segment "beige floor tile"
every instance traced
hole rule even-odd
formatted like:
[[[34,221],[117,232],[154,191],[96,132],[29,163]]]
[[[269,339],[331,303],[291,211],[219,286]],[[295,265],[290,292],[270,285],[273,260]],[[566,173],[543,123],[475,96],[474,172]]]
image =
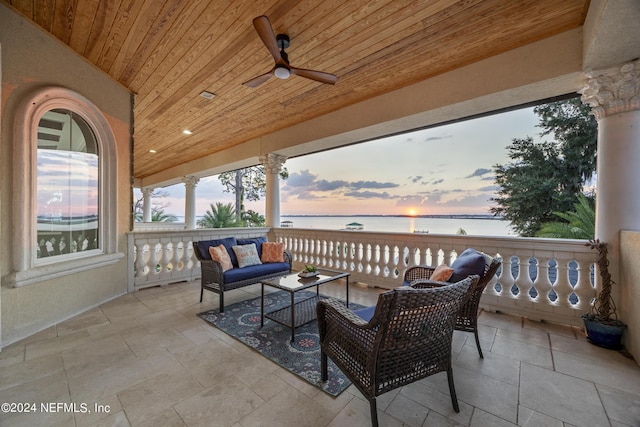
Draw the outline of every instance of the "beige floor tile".
[[[396,397],[385,410],[386,413],[403,422],[405,425],[413,427],[421,427],[429,411],[429,409],[412,400],[399,393]]]
[[[517,422],[517,396],[518,388],[490,377],[458,366],[454,366],[454,382],[459,403],[463,402],[468,405],[481,409],[511,422]],[[448,385],[446,373],[440,373],[420,381],[448,396]],[[449,417],[449,413],[444,413],[440,410],[427,405],[431,408]],[[454,420],[460,422],[459,418],[452,416]]]
[[[596,385],[607,414],[610,419],[631,426],[640,426],[640,394],[627,393],[619,390],[604,386]]]
[[[592,357],[584,357],[577,355],[556,351],[554,355],[555,366],[557,371],[569,375],[589,381],[621,390],[630,393],[640,395],[640,370],[633,360],[621,359],[616,355],[612,353],[613,359],[600,359],[596,363]]]
[[[24,362],[25,358],[26,349],[26,345],[22,344],[16,344],[11,346],[3,348],[0,352],[0,368],[7,366]]]
[[[176,353],[184,351],[195,346],[193,342],[173,328],[164,329],[154,333],[149,333],[143,328],[129,331],[123,334],[122,337],[133,353],[138,357],[144,357],[157,352],[166,350],[172,353]]]
[[[490,413],[477,409],[474,413],[469,427],[516,427],[516,424],[510,422],[506,420],[500,418]]]
[[[256,427],[265,425],[264,420],[278,420],[278,427],[319,427],[328,425],[335,415],[325,407],[316,402],[298,390],[292,389],[288,389],[278,394],[241,419],[239,422],[243,427]]]
[[[87,402],[90,408],[90,411],[86,413],[80,413],[74,414],[75,421],[77,427],[86,427],[100,425],[126,426],[129,425],[128,421],[124,423],[126,419],[122,406],[117,396],[113,395],[97,402]]]
[[[484,359],[479,358],[475,344],[473,346],[469,345],[462,350],[454,360],[454,370],[459,367],[476,372],[517,387],[519,385],[520,367],[520,361],[499,354],[488,352],[484,352]]]
[[[146,358],[136,358],[132,360],[127,360],[108,368],[79,377],[69,379],[69,389],[73,400],[96,401],[115,394],[155,376],[179,366],[178,362],[167,352],[162,352]]]
[[[158,414],[162,414],[164,410],[173,406],[203,391],[204,387],[183,367],[179,367],[156,376],[133,386],[118,393],[118,397],[132,425],[137,425],[158,418]]]
[[[24,363],[14,364],[0,368],[0,391],[23,384],[59,373],[64,371],[63,360],[59,353],[55,355],[44,356],[23,362]]]
[[[518,415],[518,425],[524,427],[563,427],[564,423],[559,420],[531,409],[523,406],[519,406]]]
[[[218,425],[245,427],[256,425],[371,426],[369,404],[353,385],[335,398],[260,355],[256,351],[197,317],[198,313],[218,307],[218,296],[206,291],[204,302],[199,304],[200,282],[196,281],[146,289],[122,296],[5,348],[0,353],[0,401],[56,402],[108,406],[110,411],[89,414],[64,412],[26,415],[0,414],[0,426],[105,426],[182,427]],[[479,329],[485,360],[478,357],[473,334],[455,331],[452,346],[454,374],[461,413],[454,413],[444,372],[377,397],[380,426],[509,426],[516,422],[523,427],[579,427],[598,426],[629,427],[640,425],[640,367],[621,353],[589,345],[579,328],[531,322],[518,316],[481,312]],[[349,300],[373,306],[382,290],[352,283]],[[259,284],[230,292],[227,304],[260,296]],[[325,294],[339,297],[345,294],[344,283],[331,283],[320,289]]]
[[[151,333],[159,332],[165,329],[174,328],[183,323],[189,322],[190,320],[175,310],[171,308],[137,317],[137,321],[140,323]]]
[[[153,415],[149,418],[138,424],[133,427],[188,427],[183,420],[177,413],[173,408],[166,408]]]
[[[553,369],[553,362],[550,349],[525,342],[502,337],[504,336],[497,335],[491,350],[491,352],[517,360],[525,362],[545,368],[549,369]]]
[[[595,427],[608,425],[608,420],[594,384],[590,382],[528,364],[523,362],[521,369],[521,381],[519,401],[521,405],[563,421],[579,426],[591,426]]]
[[[67,373],[68,378],[74,378],[92,374],[98,371],[109,368],[113,366],[121,366],[124,361],[134,361],[135,355],[121,336],[117,335],[113,335],[106,338],[80,345],[72,349],[61,352],[65,369]]]
[[[94,308],[80,315],[76,316],[57,325],[56,328],[58,336],[62,336],[87,329],[93,327],[108,324],[109,320],[100,308]]]
[[[423,425],[423,427],[463,427],[463,425],[456,422],[434,411],[430,411],[427,416]]]
[[[239,421],[248,415],[253,413],[266,402],[241,382],[228,378],[175,405],[174,409],[186,424],[191,427],[200,426],[228,426]],[[262,420],[271,419],[265,416]]]
[[[460,399],[458,386],[456,383],[456,394],[458,394],[458,401],[460,412],[456,413],[453,408],[451,398],[449,392],[445,373],[440,373],[417,382],[407,385],[401,389],[400,394],[419,403],[429,409],[436,412],[449,419],[466,426],[470,421],[474,408],[470,405]],[[436,386],[432,383],[433,377],[441,375],[444,377],[445,390]]]
[[[34,426],[73,425],[73,413],[56,406],[48,406],[49,403],[72,404],[68,391],[67,381],[63,370],[58,370],[49,375],[43,376],[32,375],[30,380],[0,391],[0,402],[11,404],[29,404],[28,410],[17,411],[17,407],[15,412],[0,412],[0,426]],[[75,401],[79,404],[84,401]]]
[[[90,343],[92,339],[87,331],[81,331],[60,337],[56,337],[27,344],[26,347],[25,359],[28,360],[45,356],[58,354],[62,351],[74,348],[83,344]]]

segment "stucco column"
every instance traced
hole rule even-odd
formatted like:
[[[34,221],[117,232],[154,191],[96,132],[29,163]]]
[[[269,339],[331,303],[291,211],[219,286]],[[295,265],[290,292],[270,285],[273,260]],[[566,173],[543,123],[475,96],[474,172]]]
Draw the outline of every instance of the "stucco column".
[[[185,219],[186,229],[188,230],[196,228],[196,215],[195,210],[196,203],[195,190],[197,185],[199,181],[199,178],[192,176],[186,176],[181,179],[185,185],[186,192],[185,199]]]
[[[154,190],[153,188],[142,188],[143,202],[143,215],[142,222],[152,222],[152,205],[151,200],[152,194]]]
[[[270,153],[260,157],[260,163],[265,167],[266,181],[266,189],[265,218],[267,227],[280,227],[280,209],[279,186],[279,176],[282,167],[286,160],[285,156]]]
[[[588,83],[582,90],[582,101],[591,106],[592,111],[598,122],[596,225],[596,237],[608,245],[610,265],[609,270],[614,281],[620,285],[613,288],[621,309],[625,312],[630,286],[639,286],[631,283],[621,283],[620,264],[620,229],[640,230],[640,59],[619,66],[587,72]],[[625,313],[621,313],[624,321]]]

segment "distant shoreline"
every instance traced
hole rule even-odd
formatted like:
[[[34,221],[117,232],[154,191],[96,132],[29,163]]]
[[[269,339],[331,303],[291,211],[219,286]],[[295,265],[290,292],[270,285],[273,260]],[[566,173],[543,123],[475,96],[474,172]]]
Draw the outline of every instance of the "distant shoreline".
[[[504,220],[504,218],[488,214],[447,214],[415,215],[402,215],[404,214],[388,215],[362,214],[291,214],[293,215],[285,214],[281,214],[281,218],[285,217],[289,218],[302,217],[300,218],[319,217],[335,218],[364,217],[379,217],[402,218],[433,218],[456,219],[472,219],[495,220]]]

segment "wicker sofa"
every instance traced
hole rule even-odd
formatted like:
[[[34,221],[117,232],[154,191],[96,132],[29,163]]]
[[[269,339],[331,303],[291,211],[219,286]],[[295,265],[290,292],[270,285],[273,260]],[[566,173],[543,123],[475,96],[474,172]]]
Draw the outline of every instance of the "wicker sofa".
[[[201,289],[200,302],[202,302],[205,289],[219,295],[220,303],[220,312],[224,312],[224,292],[257,283],[264,279],[280,276],[291,272],[292,264],[291,254],[283,250],[283,262],[267,262],[255,265],[240,267],[232,246],[239,246],[255,244],[259,256],[262,256],[262,244],[268,240],[264,237],[260,237],[245,239],[237,239],[233,237],[220,239],[193,242],[194,253],[201,264]],[[212,259],[209,248],[216,247],[222,244],[225,248],[234,267],[224,271],[222,264]]]

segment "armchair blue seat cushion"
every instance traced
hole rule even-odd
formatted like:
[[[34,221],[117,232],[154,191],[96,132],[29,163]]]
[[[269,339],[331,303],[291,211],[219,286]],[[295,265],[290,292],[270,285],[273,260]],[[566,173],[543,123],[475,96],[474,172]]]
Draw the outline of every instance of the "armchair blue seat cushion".
[[[366,307],[361,309],[353,310],[354,315],[355,314],[362,319],[368,322],[370,321],[373,316],[375,312],[376,306],[374,305],[372,306]]]
[[[472,248],[468,248],[457,257],[451,265],[453,269],[453,273],[447,282],[454,283],[460,281],[471,275],[477,275],[482,277],[484,275],[486,267],[486,259],[484,255]]]

